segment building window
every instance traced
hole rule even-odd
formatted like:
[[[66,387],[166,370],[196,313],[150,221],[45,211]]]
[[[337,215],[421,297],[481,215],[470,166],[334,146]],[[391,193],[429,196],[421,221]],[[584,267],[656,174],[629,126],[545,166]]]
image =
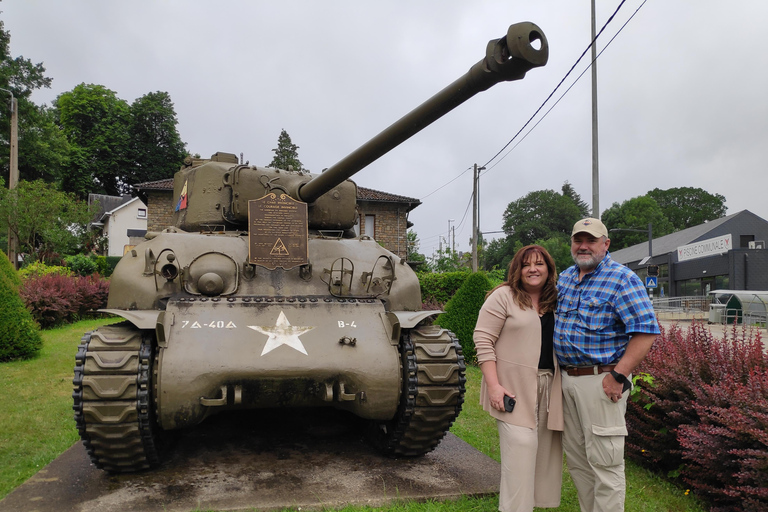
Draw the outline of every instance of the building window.
[[[365,235],[375,239],[375,215],[365,215],[365,222],[364,233]]]
[[[740,235],[740,248],[748,248],[749,246],[749,242],[751,242],[755,240],[755,236],[753,235]]]
[[[137,218],[142,219],[146,219],[147,217],[147,212],[146,208],[140,208],[138,209]]]

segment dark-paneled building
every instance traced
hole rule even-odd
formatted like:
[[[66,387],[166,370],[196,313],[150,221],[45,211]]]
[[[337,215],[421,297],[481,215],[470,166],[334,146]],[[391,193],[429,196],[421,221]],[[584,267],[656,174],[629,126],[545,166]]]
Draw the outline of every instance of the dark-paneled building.
[[[612,259],[633,269],[645,282],[647,275],[648,265],[658,266],[657,287],[653,294],[657,296],[687,296],[706,295],[709,291],[719,289],[746,290],[768,290],[768,221],[746,210],[737,213],[661,237],[653,239],[650,245],[653,253],[649,255],[649,243],[645,242],[611,253]]]

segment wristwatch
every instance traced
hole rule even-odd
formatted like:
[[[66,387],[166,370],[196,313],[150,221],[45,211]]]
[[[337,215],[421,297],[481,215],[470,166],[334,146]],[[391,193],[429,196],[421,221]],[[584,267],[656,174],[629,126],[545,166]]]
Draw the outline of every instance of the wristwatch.
[[[611,369],[610,373],[617,382],[622,383],[623,387],[622,389],[622,393],[627,391],[627,390],[631,389],[632,385],[628,378],[624,375]]]

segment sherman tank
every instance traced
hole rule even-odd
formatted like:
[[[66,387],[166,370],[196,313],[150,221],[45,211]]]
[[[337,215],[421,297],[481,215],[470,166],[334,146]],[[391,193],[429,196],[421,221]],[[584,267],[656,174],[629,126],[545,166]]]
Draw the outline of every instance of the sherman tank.
[[[161,463],[165,439],[174,431],[197,425],[213,414],[236,410],[332,407],[359,416],[372,443],[387,456],[418,456],[435,449],[461,410],[465,388],[465,366],[460,345],[452,333],[430,323],[435,311],[423,311],[418,278],[407,262],[384,248],[368,236],[356,236],[356,184],[348,178],[463,102],[499,82],[522,79],[528,70],[545,64],[549,55],[546,37],[537,26],[529,22],[512,25],[504,37],[489,41],[485,56],[457,80],[322,173],[242,165],[234,154],[218,153],[205,160],[189,160],[174,176],[174,224],[161,232],[154,232],[121,259],[112,276],[106,312],[125,320],[84,334],[75,359],[73,405],[78,432],[94,465],[114,474],[149,469]]]

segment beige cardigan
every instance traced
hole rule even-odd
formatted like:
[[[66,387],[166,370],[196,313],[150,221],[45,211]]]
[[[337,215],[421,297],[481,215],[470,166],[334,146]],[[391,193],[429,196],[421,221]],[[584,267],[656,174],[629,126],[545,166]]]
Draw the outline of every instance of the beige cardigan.
[[[484,410],[488,412],[495,418],[514,425],[530,428],[536,428],[535,410],[538,381],[537,375],[541,348],[541,323],[537,312],[530,308],[523,311],[516,303],[508,286],[502,286],[494,291],[486,300],[481,309],[474,333],[478,362],[496,361],[499,383],[516,396],[516,405],[512,413],[505,413],[491,407],[485,380],[482,381],[480,401]],[[549,416],[547,428],[551,430],[563,431],[562,391],[560,371],[555,359],[555,370],[552,387],[549,391]]]

